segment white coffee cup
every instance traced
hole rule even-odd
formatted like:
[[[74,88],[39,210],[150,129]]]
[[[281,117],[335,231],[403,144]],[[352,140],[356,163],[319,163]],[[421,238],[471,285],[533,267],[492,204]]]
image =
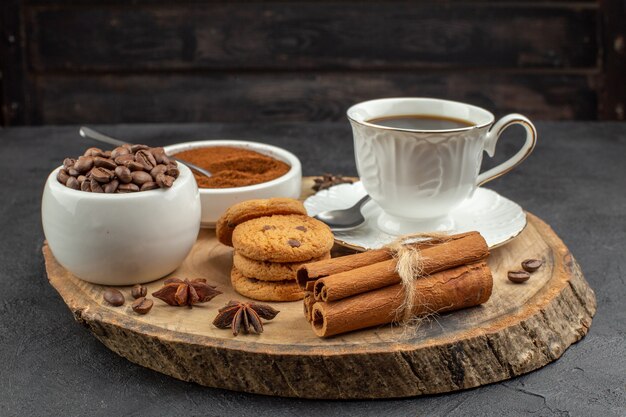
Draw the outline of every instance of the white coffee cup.
[[[469,104],[432,98],[385,98],[358,103],[346,111],[353,130],[357,169],[364,187],[373,200],[383,209],[377,221],[380,230],[395,235],[416,232],[449,230],[454,228],[454,222],[449,213],[473,195],[476,188],[508,172],[523,161],[533,151],[537,137],[536,129],[529,119],[519,114],[508,114],[495,123],[494,115],[486,110]],[[526,140],[521,149],[512,157],[499,165],[479,175],[484,150],[493,157],[498,139],[505,128],[515,124],[523,126],[526,131]],[[466,120],[474,125],[444,130],[427,130],[405,129],[383,126],[369,122],[375,119],[408,115],[426,115],[435,117]]]

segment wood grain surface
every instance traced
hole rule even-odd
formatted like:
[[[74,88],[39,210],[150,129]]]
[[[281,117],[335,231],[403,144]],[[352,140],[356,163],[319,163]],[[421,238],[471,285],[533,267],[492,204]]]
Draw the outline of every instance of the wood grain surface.
[[[498,115],[516,111],[536,119],[624,119],[626,94],[621,77],[626,60],[624,52],[624,6],[620,2],[586,0],[460,1],[433,2],[277,1],[195,1],[138,0],[130,4],[121,0],[8,0],[0,4],[7,42],[0,43],[6,59],[1,61],[0,94],[3,124],[64,124],[68,123],[342,121],[346,108],[357,101],[380,97],[416,95],[455,99],[486,107]]]
[[[550,227],[529,213],[529,222],[522,234],[506,245],[492,251],[489,261],[494,277],[494,289],[491,299],[482,306],[435,317],[409,336],[391,325],[364,330],[328,339],[318,339],[312,332],[302,313],[302,302],[272,304],[282,312],[267,325],[264,334],[233,337],[229,331],[216,329],[211,323],[219,308],[231,299],[244,299],[233,291],[229,284],[228,272],[231,264],[231,249],[219,244],[211,230],[204,229],[191,253],[173,276],[193,278],[204,277],[217,284],[224,293],[207,304],[191,309],[170,307],[156,300],[154,309],[145,317],[132,313],[129,302],[123,307],[108,306],[102,299],[103,287],[87,283],[74,277],[56,262],[47,245],[43,248],[48,277],[78,321],[88,328],[108,348],[136,363],[180,379],[214,387],[279,396],[338,399],[402,397],[445,392],[473,387],[510,378],[536,369],[560,357],[567,348],[586,334],[596,309],[595,295],[586,282],[576,261]],[[519,262],[527,258],[543,258],[546,264],[524,284],[512,284],[506,277],[506,271],[519,267]],[[150,293],[161,286],[160,280],[147,285]],[[130,299],[130,288],[121,288],[122,292]]]

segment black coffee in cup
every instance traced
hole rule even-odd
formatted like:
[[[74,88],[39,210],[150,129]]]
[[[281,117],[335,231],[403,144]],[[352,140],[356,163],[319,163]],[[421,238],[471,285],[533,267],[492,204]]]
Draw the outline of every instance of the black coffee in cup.
[[[369,123],[381,126],[400,129],[421,130],[445,130],[463,128],[467,128],[476,124],[466,120],[432,115],[416,114],[405,115],[389,116],[368,120]]]

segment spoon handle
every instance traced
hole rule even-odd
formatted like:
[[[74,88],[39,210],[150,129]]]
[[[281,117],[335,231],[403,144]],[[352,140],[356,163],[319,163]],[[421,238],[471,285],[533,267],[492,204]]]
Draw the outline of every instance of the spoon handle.
[[[82,137],[92,139],[100,142],[109,144],[118,147],[127,144],[126,142],[116,139],[106,135],[84,126],[79,128],[79,133]],[[187,166],[191,169],[207,177],[211,177],[212,174],[208,171],[204,169],[186,161],[177,158],[172,156],[167,157]]]

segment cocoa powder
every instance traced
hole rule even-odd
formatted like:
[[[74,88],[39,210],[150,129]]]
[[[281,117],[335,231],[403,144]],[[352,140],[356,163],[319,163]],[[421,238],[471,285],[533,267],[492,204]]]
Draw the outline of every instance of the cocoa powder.
[[[286,174],[290,169],[289,165],[272,157],[253,151],[240,148],[219,146],[194,149],[178,153],[176,157],[206,169],[212,173],[212,177],[209,178],[193,173],[200,188],[232,188],[258,184],[273,180]]]

